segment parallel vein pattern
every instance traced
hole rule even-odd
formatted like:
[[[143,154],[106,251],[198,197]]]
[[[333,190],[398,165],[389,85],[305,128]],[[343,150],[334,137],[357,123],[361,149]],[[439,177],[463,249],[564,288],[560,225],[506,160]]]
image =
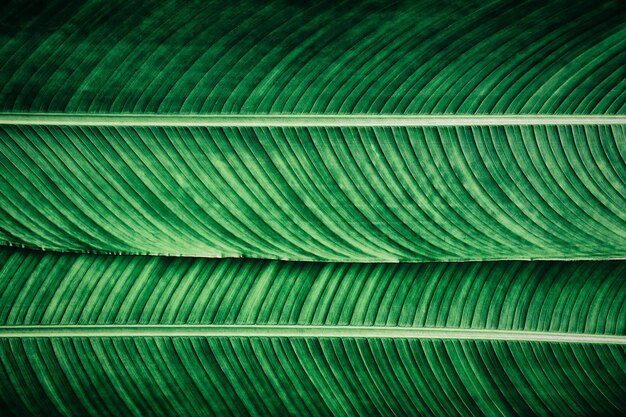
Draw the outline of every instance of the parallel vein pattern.
[[[201,1],[50,1],[28,2],[10,1],[0,9],[0,110],[5,112],[162,113],[258,113],[523,114],[626,114],[626,9],[622,1],[468,1],[464,2],[410,1]]]
[[[120,1],[16,1],[0,4],[0,413],[4,416],[487,416],[624,417],[626,408],[626,260],[626,236],[626,7],[618,0],[587,2],[582,0],[461,2],[409,1]],[[484,124],[369,124],[367,117],[485,117]],[[225,117],[220,125],[186,125],[178,121]],[[320,119],[312,124],[271,124],[281,118]],[[521,259],[593,259],[605,261],[525,262]],[[525,123],[493,122],[509,116]]]
[[[5,244],[57,250],[163,254],[220,257],[252,257],[298,260],[371,261],[400,261],[513,259],[624,258],[626,254],[626,135],[624,126],[585,126],[286,128],[172,128],[13,126],[0,127],[0,240]]]
[[[4,376],[0,378],[0,403],[6,416],[40,415],[63,416],[326,416],[482,416],[621,417],[625,412],[626,353],[623,347],[505,342],[386,340],[194,338],[116,338],[112,339],[0,339],[0,366]]]
[[[131,333],[116,337],[6,338],[0,329],[0,406],[10,415],[122,415],[277,416],[300,415],[327,416],[377,415],[476,416],[619,416],[625,413],[626,351],[625,345],[474,340],[421,340],[401,338],[351,337],[236,336],[225,333],[218,337],[140,337]],[[21,326],[97,324],[189,324],[316,325],[330,330],[343,325],[391,328],[434,328],[534,331],[626,336],[626,262],[515,262],[432,264],[334,264],[247,260],[227,260],[58,254],[5,249],[0,254],[0,323],[4,326]]]
[[[57,254],[3,249],[0,265],[0,326],[40,325],[147,324],[202,324],[352,326],[388,326],[440,328],[462,328],[626,335],[626,262],[512,262],[404,264],[354,264],[302,263],[250,260],[233,260]]]

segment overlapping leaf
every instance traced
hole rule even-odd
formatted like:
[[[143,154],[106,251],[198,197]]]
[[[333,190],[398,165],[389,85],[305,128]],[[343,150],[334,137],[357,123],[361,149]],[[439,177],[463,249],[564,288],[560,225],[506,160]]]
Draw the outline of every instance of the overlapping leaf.
[[[623,126],[384,128],[122,128],[4,126],[0,132],[5,138],[0,146],[0,198],[1,204],[0,233],[3,243],[44,249],[223,257],[254,257],[297,260],[382,261],[424,261],[428,260],[622,258],[626,255],[626,172]]]

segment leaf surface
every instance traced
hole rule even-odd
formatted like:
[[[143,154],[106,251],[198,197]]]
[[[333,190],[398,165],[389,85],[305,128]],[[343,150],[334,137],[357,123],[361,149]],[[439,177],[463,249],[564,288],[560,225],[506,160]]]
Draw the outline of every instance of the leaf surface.
[[[604,126],[383,127],[287,128],[145,127],[1,126],[0,162],[5,168],[0,175],[1,202],[0,237],[5,244],[64,251],[83,251],[216,257],[244,257],[301,260],[359,261],[449,261],[511,259],[602,259],[626,257],[626,176],[624,125]]]
[[[624,262],[526,262],[402,264],[333,264],[269,261],[78,255],[3,250],[2,257],[0,304],[0,347],[4,374],[1,399],[11,413],[83,415],[187,415],[350,415],[356,414],[488,415],[617,415],[623,411],[626,334]]]
[[[620,1],[369,1],[60,1],[13,1],[0,4],[0,414],[10,416],[507,416],[626,416],[626,28],[626,9]]]
[[[458,2],[414,1],[254,1],[250,0],[194,2],[184,1],[65,1],[25,2],[17,0],[3,5],[0,29],[0,109],[5,112],[259,114],[269,113],[416,114],[625,114],[626,10],[620,0],[595,2],[564,0],[545,2],[478,1]]]
[[[78,255],[2,250],[0,349],[5,378],[1,378],[4,408],[15,414],[116,415],[344,415],[363,414],[450,415],[619,415],[623,410],[626,335],[624,262],[495,262],[442,264],[333,264],[269,261]],[[66,334],[50,334],[62,327]]]

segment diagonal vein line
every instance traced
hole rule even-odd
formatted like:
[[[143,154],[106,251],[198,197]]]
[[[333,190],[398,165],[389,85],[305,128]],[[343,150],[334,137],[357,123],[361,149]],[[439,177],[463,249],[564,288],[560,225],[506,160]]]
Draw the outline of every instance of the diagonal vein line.
[[[42,125],[65,126],[115,126],[210,127],[375,127],[464,126],[521,126],[544,125],[626,125],[626,115],[363,115],[292,114],[244,115],[239,114],[225,115],[210,115],[170,114],[166,115],[148,114],[70,114],[48,113],[0,113],[0,125]]]
[[[448,328],[424,328],[365,326],[319,326],[297,325],[30,325],[26,326],[0,326],[0,338],[58,338],[77,337],[81,338],[118,337],[256,337],[279,338],[364,338],[383,339],[466,340],[544,342],[565,343],[604,344],[626,345],[626,336],[594,334],[547,332]]]

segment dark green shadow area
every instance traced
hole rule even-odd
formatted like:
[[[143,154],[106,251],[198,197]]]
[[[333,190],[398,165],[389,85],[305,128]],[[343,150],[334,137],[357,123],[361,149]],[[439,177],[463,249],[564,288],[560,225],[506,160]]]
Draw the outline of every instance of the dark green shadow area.
[[[491,1],[312,2],[304,1],[82,1],[56,1],[37,2],[15,1],[2,5],[0,23],[0,110],[6,112],[135,113],[281,113],[506,114],[625,114],[626,10],[622,1]]]

